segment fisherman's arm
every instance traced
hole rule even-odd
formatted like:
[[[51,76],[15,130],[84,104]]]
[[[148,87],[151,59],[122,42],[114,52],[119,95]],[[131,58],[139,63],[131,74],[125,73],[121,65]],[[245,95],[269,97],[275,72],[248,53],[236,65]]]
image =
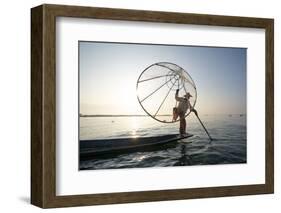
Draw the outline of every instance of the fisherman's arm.
[[[177,89],[175,94],[175,98],[178,102],[179,101],[181,100],[179,96],[178,98],[179,89]]]
[[[198,116],[197,110],[190,104],[190,103],[189,101],[190,111],[195,113],[196,116]]]

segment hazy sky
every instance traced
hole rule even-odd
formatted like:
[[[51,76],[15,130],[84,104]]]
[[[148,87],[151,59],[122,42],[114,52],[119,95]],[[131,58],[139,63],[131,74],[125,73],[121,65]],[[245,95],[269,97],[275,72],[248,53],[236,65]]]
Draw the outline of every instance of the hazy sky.
[[[145,114],[137,100],[136,91],[136,83],[139,76],[146,67],[157,62],[169,62],[174,63],[185,69],[192,77],[197,87],[198,96],[195,108],[201,113],[206,114],[227,114],[246,113],[246,48],[227,48],[182,46],[152,45],[85,42],[79,42],[79,61],[80,105],[80,113],[85,114]]]

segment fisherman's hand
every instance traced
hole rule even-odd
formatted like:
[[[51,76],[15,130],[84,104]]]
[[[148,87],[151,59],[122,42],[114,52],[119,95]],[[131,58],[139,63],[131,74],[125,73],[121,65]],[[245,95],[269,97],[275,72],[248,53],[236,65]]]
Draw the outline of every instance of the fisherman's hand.
[[[196,114],[194,115],[198,116],[197,110],[193,109],[191,110]]]

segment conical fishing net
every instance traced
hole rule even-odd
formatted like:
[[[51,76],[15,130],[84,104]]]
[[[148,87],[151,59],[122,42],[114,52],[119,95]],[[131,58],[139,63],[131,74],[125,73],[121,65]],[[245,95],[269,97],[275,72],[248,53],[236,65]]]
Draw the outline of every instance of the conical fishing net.
[[[184,69],[177,65],[172,63],[164,62],[160,62],[151,65],[144,70],[139,77],[137,84],[137,92],[138,100],[144,111],[150,116],[156,120],[160,122],[167,123],[172,123],[177,121],[180,119],[173,120],[173,109],[177,104],[175,97],[175,93],[178,88],[179,90],[179,97],[184,97],[185,94],[189,93],[193,96],[188,100],[193,108],[196,102],[197,97],[197,93],[195,84],[191,77]],[[187,110],[186,116],[190,115],[190,109]]]

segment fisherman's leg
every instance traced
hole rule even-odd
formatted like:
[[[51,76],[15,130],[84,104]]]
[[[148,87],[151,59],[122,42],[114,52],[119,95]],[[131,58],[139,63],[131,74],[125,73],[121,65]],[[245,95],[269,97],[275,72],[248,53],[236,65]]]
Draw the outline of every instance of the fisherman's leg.
[[[179,134],[182,134],[182,120],[180,119],[179,132]]]
[[[183,121],[183,125],[182,123],[183,127],[183,131],[184,133],[182,134],[186,134],[186,120],[184,116]]]
[[[180,116],[180,134],[184,134],[185,133],[184,124],[184,119],[185,121],[184,116]]]
[[[176,121],[178,117],[178,112],[176,107],[174,107],[173,110],[173,121]]]

